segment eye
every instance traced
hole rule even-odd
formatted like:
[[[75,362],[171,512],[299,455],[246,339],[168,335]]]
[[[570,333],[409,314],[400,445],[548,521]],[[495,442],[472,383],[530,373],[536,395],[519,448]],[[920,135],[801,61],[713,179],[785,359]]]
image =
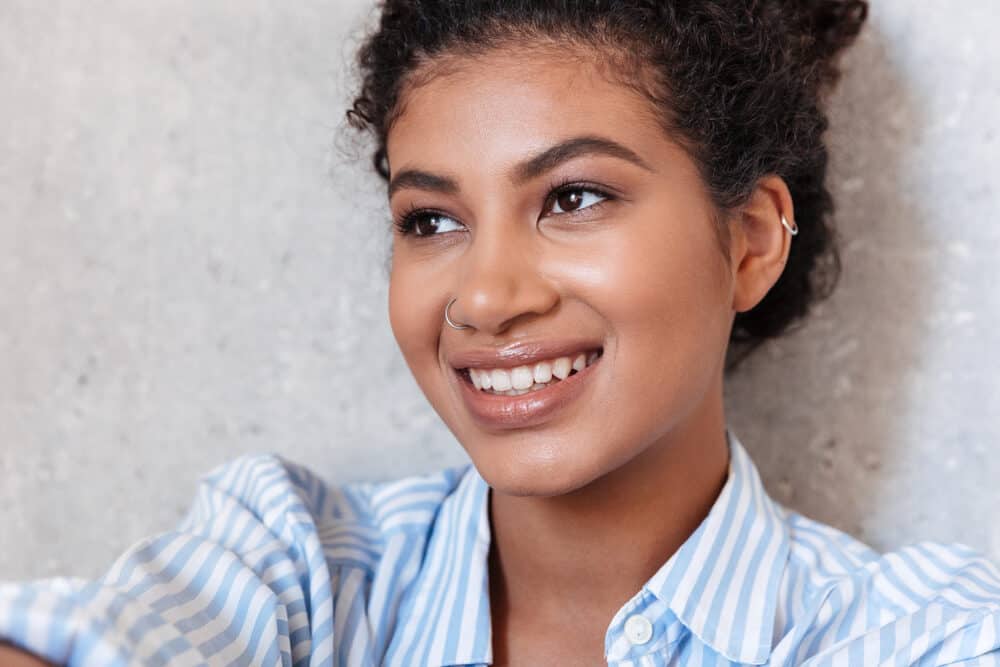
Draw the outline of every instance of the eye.
[[[402,235],[429,236],[465,229],[462,224],[449,216],[435,211],[415,210],[404,215],[396,225]]]
[[[551,197],[551,206],[548,210],[554,214],[569,214],[593,207],[612,198],[609,194],[592,187],[579,185],[575,185],[555,191]]]

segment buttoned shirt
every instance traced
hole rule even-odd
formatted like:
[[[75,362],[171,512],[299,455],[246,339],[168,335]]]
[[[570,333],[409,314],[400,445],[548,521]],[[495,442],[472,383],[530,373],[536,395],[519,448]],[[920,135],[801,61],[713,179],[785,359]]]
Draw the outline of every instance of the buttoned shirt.
[[[192,511],[176,530],[139,541],[97,581],[63,578],[0,585],[0,637],[57,663],[75,665],[315,665],[425,667],[491,664],[492,641],[487,558],[490,547],[489,486],[471,464],[396,480],[330,486],[308,470],[276,455],[244,456],[205,476]],[[614,667],[682,665],[1000,665],[1000,571],[967,545],[922,541],[882,555],[847,534],[783,507],[768,496],[753,462],[731,430],[729,475],[712,508],[693,533],[609,620],[604,639],[604,660]]]

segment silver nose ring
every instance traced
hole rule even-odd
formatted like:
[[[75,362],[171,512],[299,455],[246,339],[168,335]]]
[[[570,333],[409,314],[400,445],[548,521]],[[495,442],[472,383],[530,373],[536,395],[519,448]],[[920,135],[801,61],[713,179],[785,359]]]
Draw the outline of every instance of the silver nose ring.
[[[454,329],[461,330],[471,328],[471,325],[463,324],[457,324],[451,320],[449,314],[449,310],[451,306],[457,299],[457,297],[451,299],[444,309],[444,318],[447,324]]]

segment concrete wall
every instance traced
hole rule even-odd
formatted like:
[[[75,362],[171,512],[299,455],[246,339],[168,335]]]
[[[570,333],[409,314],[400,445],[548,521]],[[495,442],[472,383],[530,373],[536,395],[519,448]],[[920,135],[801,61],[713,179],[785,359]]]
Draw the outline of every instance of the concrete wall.
[[[136,538],[173,526],[190,502],[199,473],[244,452],[273,450],[313,467],[332,482],[397,476],[461,462],[464,455],[421,397],[393,344],[385,313],[387,213],[363,152],[353,159],[333,146],[348,94],[345,65],[372,10],[362,0],[108,2],[5,0],[0,12],[0,579],[62,574],[95,575]],[[1000,6],[992,0],[947,3],[929,0],[878,0],[866,36],[846,61],[849,72],[833,103],[833,169],[846,271],[838,293],[798,332],[762,350],[727,388],[732,424],[757,461],[776,499],[886,549],[919,539],[962,540],[1000,560],[1000,359],[1000,270],[998,152]]]

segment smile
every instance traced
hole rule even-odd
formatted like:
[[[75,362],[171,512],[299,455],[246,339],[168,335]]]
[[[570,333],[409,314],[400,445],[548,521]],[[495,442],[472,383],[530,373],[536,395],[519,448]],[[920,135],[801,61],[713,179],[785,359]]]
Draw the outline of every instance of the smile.
[[[586,392],[603,356],[603,348],[578,349],[574,352],[567,351],[548,357],[542,357],[536,353],[522,360],[504,359],[499,361],[505,366],[500,367],[484,359],[472,366],[453,368],[461,399],[471,417],[485,428],[502,430],[526,428],[540,425],[555,417]]]
[[[518,366],[511,369],[501,368],[468,368],[464,370],[476,390],[495,395],[517,396],[532,392],[543,390],[551,384],[560,382],[596,362],[600,357],[600,351],[592,351],[588,353],[579,353],[575,357],[563,356],[548,360],[540,361],[531,365]]]

